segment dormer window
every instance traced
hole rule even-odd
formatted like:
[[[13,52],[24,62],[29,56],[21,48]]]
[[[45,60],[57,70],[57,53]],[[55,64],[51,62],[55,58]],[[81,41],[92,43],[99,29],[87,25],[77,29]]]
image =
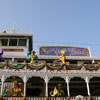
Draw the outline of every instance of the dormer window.
[[[9,46],[17,46],[17,39],[9,39]]]

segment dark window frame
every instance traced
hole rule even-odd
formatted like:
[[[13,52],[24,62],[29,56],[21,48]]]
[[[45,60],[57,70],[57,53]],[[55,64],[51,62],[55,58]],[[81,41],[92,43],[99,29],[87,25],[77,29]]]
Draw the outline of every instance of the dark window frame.
[[[27,46],[27,39],[18,39],[18,46]],[[22,42],[22,40],[23,40],[23,41]],[[25,42],[25,43],[24,44],[24,42]]]
[[[2,46],[8,46],[8,41],[8,39],[0,39],[1,45]],[[1,41],[3,40],[7,40],[7,41]]]
[[[9,39],[9,46],[17,46],[18,40],[19,39]],[[15,40],[17,41],[14,41]],[[15,42],[16,42],[16,43],[15,44]]]

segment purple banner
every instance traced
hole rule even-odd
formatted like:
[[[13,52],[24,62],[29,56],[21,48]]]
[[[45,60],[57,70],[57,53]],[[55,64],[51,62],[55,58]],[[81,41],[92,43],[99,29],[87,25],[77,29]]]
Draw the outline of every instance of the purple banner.
[[[52,46],[48,47],[50,46],[43,46],[45,47],[40,47],[39,50],[39,55],[43,55],[54,56],[61,56],[61,51],[64,50],[65,51],[65,55],[68,56],[90,56],[90,54],[88,48],[74,47],[63,47],[57,46],[59,47],[55,46],[56,47]]]

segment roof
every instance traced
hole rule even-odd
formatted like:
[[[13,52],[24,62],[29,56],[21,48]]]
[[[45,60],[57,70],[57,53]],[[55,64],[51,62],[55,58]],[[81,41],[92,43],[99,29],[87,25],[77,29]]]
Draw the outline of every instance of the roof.
[[[4,29],[1,33],[0,31],[0,36],[9,36],[7,35],[12,36],[32,36],[32,31],[30,32],[25,32],[25,31],[21,29],[16,29],[16,31],[14,26],[13,29],[8,28],[10,29]]]
[[[75,60],[100,60],[100,57],[87,57],[77,56],[79,57],[75,56],[66,56],[66,59]],[[42,56],[38,55],[38,59],[48,59],[46,60],[50,59],[54,59],[53,60],[61,58],[58,56]],[[15,59],[16,58],[26,58],[26,56],[24,55],[16,55],[16,57],[14,56]],[[13,56],[11,55],[12,56],[8,55],[3,56],[5,55],[2,56],[5,58],[12,58]]]
[[[100,57],[92,57],[80,56],[66,56],[66,59],[75,60],[100,60]],[[46,56],[40,55],[37,57],[40,59],[59,59],[61,57],[59,56],[48,56],[44,55]]]
[[[32,36],[32,33],[19,33],[13,32],[9,33],[11,32],[8,33],[0,32],[0,36]]]

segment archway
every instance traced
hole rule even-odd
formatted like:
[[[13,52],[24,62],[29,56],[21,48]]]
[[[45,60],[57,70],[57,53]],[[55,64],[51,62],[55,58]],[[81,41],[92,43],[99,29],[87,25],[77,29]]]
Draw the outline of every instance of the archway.
[[[70,91],[70,95],[73,96],[81,95],[85,96],[89,95],[87,93],[87,89],[85,80],[79,77],[75,77],[71,79],[69,85]]]
[[[45,82],[42,78],[38,77],[33,77],[29,78],[29,80],[27,81],[26,92],[26,96],[35,96],[33,97],[40,96],[45,96]]]
[[[92,96],[100,96],[100,77],[94,77],[90,79],[90,84],[89,82],[90,86],[90,92]]]
[[[11,76],[7,78],[4,83],[3,88],[3,96],[17,96],[15,97],[23,96],[23,87],[24,89],[23,85],[24,86],[22,78],[21,78],[17,76]],[[18,91],[17,92],[17,90],[18,90]]]
[[[67,85],[64,79],[60,77],[54,77],[52,78],[51,78],[48,84],[48,93],[49,91],[48,95],[50,96],[50,92],[54,90],[54,88],[55,86],[58,90],[58,86],[59,84],[62,85],[61,91],[62,89],[64,92],[65,93],[60,96],[66,96],[67,98]]]

